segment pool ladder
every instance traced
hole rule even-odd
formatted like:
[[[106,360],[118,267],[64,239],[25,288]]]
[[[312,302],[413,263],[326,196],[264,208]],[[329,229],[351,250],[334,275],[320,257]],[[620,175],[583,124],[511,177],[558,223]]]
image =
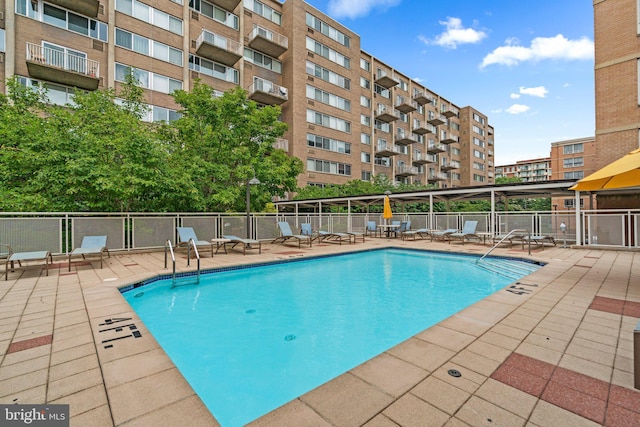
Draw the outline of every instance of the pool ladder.
[[[200,275],[201,269],[200,262],[200,258],[195,241],[193,239],[189,239],[187,246],[187,266],[190,266],[191,252],[191,248],[193,248],[197,261],[197,266],[196,279],[195,283],[183,283],[177,284],[176,275],[176,260],[175,255],[171,241],[167,240],[165,244],[165,249],[164,268],[167,269],[168,259],[168,254],[171,253],[172,265],[172,287],[184,285],[196,284],[200,284]]]

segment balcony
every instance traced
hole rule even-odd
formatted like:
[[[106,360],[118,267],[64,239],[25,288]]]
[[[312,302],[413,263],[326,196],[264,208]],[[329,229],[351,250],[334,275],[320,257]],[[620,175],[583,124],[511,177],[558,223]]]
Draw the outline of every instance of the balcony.
[[[97,90],[99,83],[99,62],[76,55],[67,53],[63,50],[42,47],[42,46],[26,42],[26,64],[30,76],[37,79],[48,81],[87,90]]]
[[[401,145],[408,145],[413,144],[417,142],[413,137],[411,133],[404,131],[404,129],[398,129],[398,130],[395,137],[395,143]]]
[[[400,154],[399,147],[394,146],[393,144],[383,141],[377,143],[375,155],[386,157],[393,156]]]
[[[389,89],[399,84],[399,80],[392,75],[388,75],[386,72],[380,71],[376,75],[374,82],[380,86],[385,87],[383,88]]]
[[[438,126],[444,124],[447,120],[445,116],[441,114],[437,114],[432,112],[430,112],[427,122],[435,126]]]
[[[401,165],[396,168],[395,176],[414,176],[418,175],[419,172],[417,167],[413,166],[403,165]]]
[[[233,66],[243,55],[243,46],[238,42],[208,31],[203,29],[196,41],[196,53],[200,56],[210,59],[228,66]]]
[[[437,160],[434,154],[425,154],[418,151],[414,151],[412,162],[415,165],[421,165],[429,163],[436,163]]]
[[[428,174],[428,182],[447,181],[448,177],[446,173],[440,172],[435,172],[433,171]]]
[[[459,115],[459,109],[456,107],[452,106],[448,106],[444,108],[443,108],[441,112],[445,117],[449,118],[454,117],[458,117]]]
[[[285,52],[288,48],[288,38],[285,36],[256,25],[251,33],[248,35],[249,39],[249,46],[256,50],[264,53],[275,58],[277,58]]]
[[[233,12],[237,6],[240,2],[240,0],[212,0],[212,3],[226,10],[227,11]]]
[[[286,139],[281,138],[277,138],[275,142],[273,144],[273,148],[282,150],[286,152],[288,152],[289,147],[288,140]]]
[[[417,110],[418,106],[416,102],[410,99],[408,99],[402,96],[396,96],[396,103],[395,108],[403,113],[407,114]]]
[[[398,120],[399,116],[396,111],[389,107],[385,105],[379,105],[376,114],[375,119],[388,123]]]
[[[443,138],[441,138],[440,142],[444,144],[448,144],[457,143],[459,142],[459,137],[457,136],[448,134],[448,135]]]
[[[435,154],[439,153],[446,152],[446,146],[443,144],[434,142],[430,142],[428,145],[427,150],[428,153]]]
[[[288,93],[287,88],[278,85],[268,80],[259,78],[255,78],[253,84],[249,87],[248,94],[249,99],[251,99],[260,104],[271,105],[280,105],[288,100]]]
[[[488,149],[487,154],[489,157],[493,157],[494,156],[494,152],[493,150],[489,150]]]
[[[97,17],[99,9],[99,0],[50,0],[49,2],[88,17],[95,18]]]
[[[413,98],[418,104],[423,105],[430,103],[433,103],[434,99],[434,97],[426,92],[418,91],[416,91]]]
[[[415,119],[414,122],[412,132],[417,134],[422,135],[429,133],[435,133],[434,129],[432,126],[425,123],[419,120]]]
[[[446,171],[456,169],[460,169],[460,162],[455,160],[450,160],[441,165],[441,170]]]

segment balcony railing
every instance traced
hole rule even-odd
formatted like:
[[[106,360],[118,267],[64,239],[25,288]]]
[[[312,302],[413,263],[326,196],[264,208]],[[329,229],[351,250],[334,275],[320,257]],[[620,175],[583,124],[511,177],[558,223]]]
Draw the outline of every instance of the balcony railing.
[[[447,151],[446,147],[445,145],[440,143],[433,142],[428,144],[427,151],[430,153],[439,153]]]
[[[280,105],[288,100],[288,93],[287,88],[278,85],[268,80],[256,78],[248,90],[249,94],[249,98],[259,103],[269,105]]]
[[[396,109],[406,114],[417,110],[418,106],[417,102],[413,100],[407,98],[403,96],[398,95],[396,98],[396,103],[395,105]]]
[[[375,119],[388,123],[399,119],[399,115],[397,111],[388,106],[384,105],[379,105],[377,109]]]
[[[459,110],[457,107],[451,106],[446,106],[442,105],[441,112],[445,117],[449,118],[454,117],[458,117],[459,115]]]
[[[97,89],[99,82],[99,69],[100,65],[98,61],[91,60],[76,54],[69,53],[64,50],[49,48],[37,44],[26,42],[26,58],[29,75],[35,78],[89,90],[93,90]]]
[[[405,165],[401,165],[396,168],[396,175],[401,176],[418,175],[418,167]]]
[[[441,170],[445,170],[460,169],[460,162],[455,160],[449,160],[441,165]]]
[[[427,122],[435,126],[438,126],[447,122],[447,120],[445,116],[441,114],[433,113],[432,112],[427,120]]]
[[[415,91],[414,94],[413,99],[421,105],[424,105],[429,103],[433,103],[435,99],[432,95],[426,92],[422,91]]]
[[[376,154],[382,156],[392,156],[400,154],[401,150],[400,147],[394,145],[394,144],[384,141],[379,141],[376,146]]]
[[[375,83],[387,89],[395,86],[399,84],[400,82],[396,77],[391,74],[387,74],[387,72],[383,71],[379,71],[375,77]]]
[[[281,138],[277,138],[273,145],[273,148],[278,149],[285,150],[283,151],[288,152],[289,145],[288,144],[288,140],[286,139]]]
[[[228,66],[234,65],[243,55],[243,46],[238,42],[203,29],[196,41],[196,53],[201,56],[221,63]]]
[[[459,137],[454,135],[448,134],[448,135],[442,138],[440,142],[444,144],[448,144],[457,143],[459,142]]]
[[[426,153],[422,153],[418,151],[414,151],[413,156],[412,163],[420,165],[430,163],[436,163],[437,159],[435,155]]]
[[[276,58],[283,54],[288,48],[288,38],[285,36],[262,27],[256,25],[253,30],[249,34],[249,46],[254,49]]]
[[[444,181],[448,180],[448,177],[446,173],[438,172],[430,172],[428,176],[428,181]]]

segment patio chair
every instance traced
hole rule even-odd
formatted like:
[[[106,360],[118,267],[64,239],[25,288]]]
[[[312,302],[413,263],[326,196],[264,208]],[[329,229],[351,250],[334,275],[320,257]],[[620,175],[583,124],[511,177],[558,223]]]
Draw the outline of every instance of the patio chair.
[[[464,244],[465,240],[470,240],[472,237],[480,241],[480,237],[476,233],[478,221],[464,221],[463,227],[461,231],[448,234],[446,237],[450,244],[452,240],[459,240]]]
[[[365,229],[365,233],[363,234],[376,237],[379,231],[377,223],[374,221],[368,221]]]
[[[311,223],[302,223],[301,226],[301,230],[300,235],[310,236],[312,240],[317,240],[315,239],[321,240],[319,233],[318,233],[314,230],[313,229]]]
[[[273,240],[272,243],[285,243],[290,240],[298,241],[298,247],[300,248],[302,242],[308,243],[309,247],[313,246],[312,245],[312,236],[300,234],[298,235],[293,234],[293,232],[288,222],[284,221],[277,223],[280,230],[281,235]]]
[[[400,234],[401,238],[405,232],[410,231],[411,223],[411,221],[402,221],[399,228],[395,230],[394,231],[396,237]]]
[[[522,240],[523,236],[523,235],[519,233],[515,233],[511,234],[507,233],[505,234],[498,234],[494,236],[493,235],[492,242],[494,244],[508,244],[509,246],[513,245],[514,242],[518,242]]]
[[[202,240],[198,239],[197,235],[192,227],[177,227],[176,229],[178,233],[178,243],[175,248],[184,247],[188,248],[189,242],[192,239],[197,247],[204,247],[209,246],[211,253],[212,258],[214,254],[214,243],[210,241]]]
[[[336,243],[342,244],[342,242],[346,239],[348,243],[352,243],[352,236],[355,244],[355,235],[347,233],[339,232],[331,232],[319,230],[318,232],[319,236],[319,241],[323,242]]]
[[[444,230],[434,230],[430,232],[432,239],[439,240],[445,240],[447,236],[458,231],[458,229],[452,228]]]
[[[233,235],[223,235],[222,238],[230,240],[230,242],[226,242],[225,245],[230,244],[232,249],[239,245],[242,246],[243,251],[243,255],[246,255],[246,250],[257,249],[261,255],[261,241],[258,240],[241,238],[237,236]]]
[[[71,271],[71,258],[74,256],[81,255],[84,260],[87,255],[100,255],[100,268],[103,268],[103,254],[106,252],[110,258],[109,250],[106,246],[107,236],[84,236],[81,243],[81,246],[72,250],[68,255],[68,271]]]

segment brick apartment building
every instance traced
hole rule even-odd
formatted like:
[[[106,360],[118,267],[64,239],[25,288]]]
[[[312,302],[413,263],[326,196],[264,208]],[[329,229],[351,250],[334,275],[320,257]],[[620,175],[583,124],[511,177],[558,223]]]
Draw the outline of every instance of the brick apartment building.
[[[594,137],[583,138],[553,142],[551,145],[551,180],[573,179],[578,180],[584,178],[597,170],[596,141]],[[575,198],[553,198],[551,203],[559,209],[570,209],[575,208],[576,203]],[[581,208],[595,208],[594,201],[589,197],[584,195],[581,198]]]
[[[494,152],[493,129],[485,115],[471,107],[461,107],[406,76],[398,69],[361,50],[359,36],[301,0],[174,0],[168,1],[146,0],[16,0],[14,4],[4,2],[0,19],[1,80],[17,74],[24,85],[45,84],[51,102],[61,104],[69,101],[75,87],[90,91],[106,87],[118,90],[128,69],[133,68],[150,107],[146,121],[172,120],[178,117],[177,106],[169,94],[176,89],[189,90],[197,78],[221,93],[238,85],[246,89],[250,98],[261,104],[282,106],[282,118],[289,126],[289,131],[277,145],[305,162],[305,172],[299,178],[299,186],[343,183],[352,179],[367,180],[378,174],[384,174],[396,182],[432,183],[439,187],[486,185],[494,182]]]
[[[595,82],[596,146],[595,169],[599,169],[640,146],[640,20],[640,2],[636,0],[594,0]],[[640,208],[640,197],[636,195],[612,196],[598,195],[598,208]]]
[[[523,182],[533,182],[548,181],[551,177],[551,158],[537,158],[539,159],[534,159],[518,161],[514,164],[504,165],[495,167],[495,177],[518,178]]]

